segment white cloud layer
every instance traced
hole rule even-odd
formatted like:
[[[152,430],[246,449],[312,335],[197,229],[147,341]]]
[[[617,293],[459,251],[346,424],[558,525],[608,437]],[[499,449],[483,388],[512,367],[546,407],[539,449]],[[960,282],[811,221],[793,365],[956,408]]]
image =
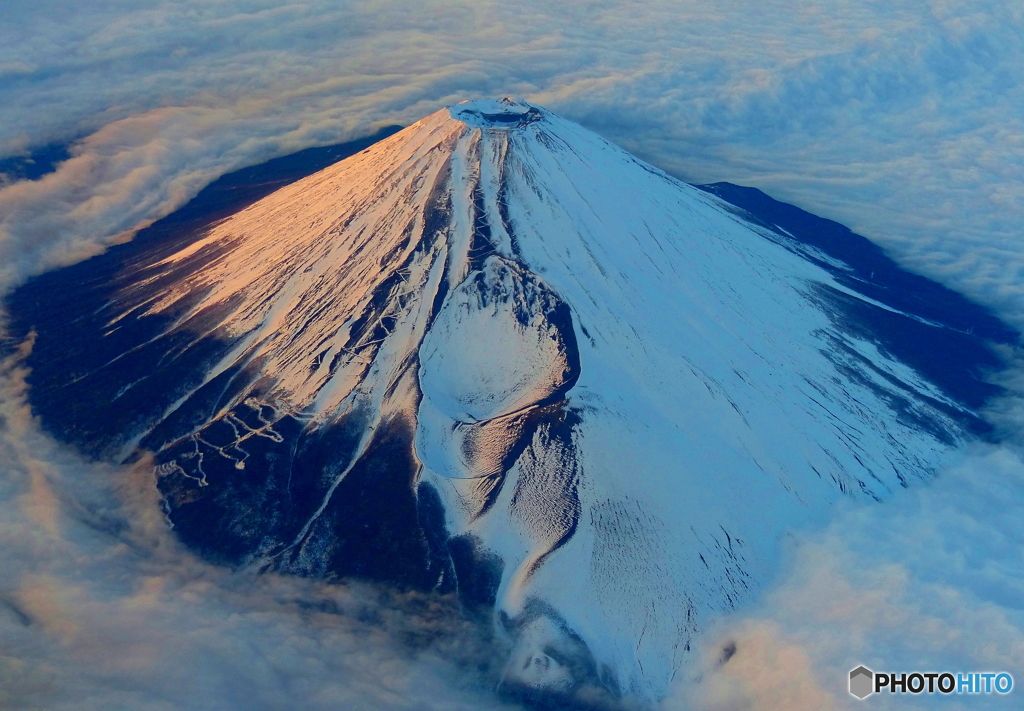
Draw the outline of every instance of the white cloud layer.
[[[46,268],[79,260],[180,205],[218,174],[308,146],[341,142],[386,123],[407,123],[458,99],[517,93],[572,118],[686,179],[745,183],[849,225],[889,248],[898,259],[980,300],[1024,328],[1024,5],[1015,0],[777,1],[596,0],[576,2],[252,0],[5,0],[0,11],[0,157],[48,142],[78,139],[72,158],[45,179],[0,188],[0,293]],[[272,577],[256,582],[204,566],[173,546],[144,504],[128,505],[110,489],[122,474],[81,462],[42,435],[26,413],[16,370],[7,369],[0,385],[0,707],[17,709],[417,708],[431,698],[439,708],[480,707],[498,703],[463,685],[459,659],[491,653],[452,629],[415,655],[396,640],[433,622],[409,601],[370,606],[369,591],[321,588]],[[991,667],[1019,671],[1020,691],[999,707],[999,699],[962,701],[963,708],[1010,707],[1024,690],[1023,598],[1024,468],[1011,444],[971,454],[933,485],[881,506],[843,513],[829,530],[800,537],[790,567],[757,609],[709,634],[704,667],[693,666],[672,705],[717,711],[846,708],[845,675],[851,665]],[[1008,399],[994,414],[1012,441],[1022,442],[1024,409]],[[388,618],[381,624],[310,608],[308,601],[333,600],[344,612],[372,609]],[[724,666],[715,661],[730,640],[737,652]],[[768,676],[780,664],[793,674]]]
[[[758,608],[726,621],[706,637],[702,660],[665,708],[704,711],[853,711],[868,702],[873,709],[1018,709],[1024,678],[1024,466],[1020,451],[1007,447],[985,447],[972,452],[929,487],[909,491],[886,504],[845,511],[826,531],[801,537],[791,554],[791,565]],[[938,696],[881,693],[862,703],[847,693],[847,672],[862,664],[876,671],[1009,672],[1016,683],[1012,694]],[[732,645],[736,652],[723,664],[723,650]]]

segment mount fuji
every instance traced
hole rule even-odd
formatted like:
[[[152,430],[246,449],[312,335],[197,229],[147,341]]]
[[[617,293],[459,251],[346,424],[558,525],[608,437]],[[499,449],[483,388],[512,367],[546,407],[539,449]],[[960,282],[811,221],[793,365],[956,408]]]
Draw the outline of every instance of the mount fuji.
[[[715,615],[747,600],[777,564],[780,537],[790,528],[823,519],[839,498],[877,501],[928,478],[966,442],[987,434],[978,410],[999,390],[984,378],[1002,364],[991,344],[1017,344],[1018,334],[963,297],[897,267],[874,245],[844,228],[735,185],[688,186],[580,127],[528,102],[509,98],[455,104],[247,205],[174,215],[106,254],[32,280],[8,299],[13,334],[30,343],[31,403],[47,430],[94,458],[121,461],[150,459],[169,522],[184,542],[212,561],[334,580],[354,576],[453,595],[493,610],[495,627],[511,646],[503,684],[556,698],[663,698],[696,633]]]

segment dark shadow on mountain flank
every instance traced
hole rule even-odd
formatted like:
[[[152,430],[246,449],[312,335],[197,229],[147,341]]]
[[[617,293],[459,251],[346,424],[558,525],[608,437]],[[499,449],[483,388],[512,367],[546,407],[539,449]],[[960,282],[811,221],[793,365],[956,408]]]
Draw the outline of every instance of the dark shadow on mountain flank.
[[[51,143],[32,149],[27,155],[6,157],[0,157],[0,185],[25,180],[36,180],[56,170],[58,165],[71,157],[70,148],[72,143]]]
[[[828,271],[843,286],[892,309],[881,308],[830,288],[830,295],[817,294],[827,301],[826,310],[842,330],[875,343],[880,349],[914,368],[960,403],[977,411],[987,400],[1003,391],[985,378],[1005,365],[990,344],[1020,345],[1020,334],[978,304],[934,281],[901,268],[879,246],[838,223],[811,214],[794,206],[776,200],[756,189],[723,182],[695,186],[734,205],[741,217],[774,231],[783,246]],[[980,435],[990,428],[978,418],[970,418],[964,424]],[[847,269],[821,257],[821,253],[846,265]]]

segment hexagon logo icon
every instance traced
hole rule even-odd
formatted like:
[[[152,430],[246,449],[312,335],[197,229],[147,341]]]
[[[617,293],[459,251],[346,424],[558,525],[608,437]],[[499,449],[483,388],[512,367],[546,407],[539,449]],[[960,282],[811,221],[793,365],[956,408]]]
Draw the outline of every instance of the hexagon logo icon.
[[[873,672],[863,666],[859,666],[850,672],[849,683],[849,690],[851,694],[859,699],[863,699],[873,693]]]

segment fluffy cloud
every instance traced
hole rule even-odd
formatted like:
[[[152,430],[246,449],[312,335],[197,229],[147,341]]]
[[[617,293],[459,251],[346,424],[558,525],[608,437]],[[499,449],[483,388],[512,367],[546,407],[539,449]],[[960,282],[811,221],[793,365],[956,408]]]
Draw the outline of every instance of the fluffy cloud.
[[[983,447],[969,453],[930,487],[909,491],[887,504],[845,511],[826,531],[799,536],[788,569],[759,608],[723,623],[707,637],[702,665],[697,666],[667,709],[689,708],[701,711],[854,709],[859,702],[846,692],[848,670],[862,664],[880,671],[1008,671],[1019,684],[1024,678],[1024,576],[1024,461],[1019,450],[1009,447]],[[1019,705],[1019,690],[1011,694],[945,699],[952,708],[1005,709]],[[881,694],[870,701],[878,709],[925,709],[935,706],[935,697]]]

